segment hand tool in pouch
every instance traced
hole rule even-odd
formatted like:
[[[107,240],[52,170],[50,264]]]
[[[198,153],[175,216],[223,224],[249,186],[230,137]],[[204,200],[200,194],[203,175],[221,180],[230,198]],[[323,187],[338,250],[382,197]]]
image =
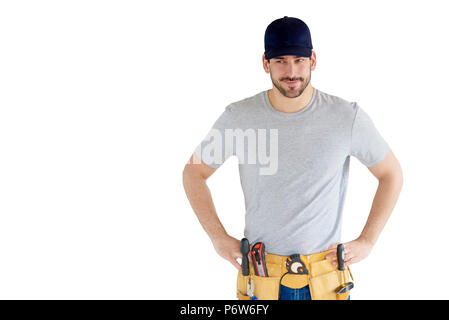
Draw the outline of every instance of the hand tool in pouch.
[[[268,277],[268,274],[266,266],[265,255],[265,246],[263,242],[258,242],[253,245],[253,246],[251,250],[251,258],[253,265],[254,269],[254,273],[258,276],[263,277]]]
[[[248,239],[244,238],[243,238],[240,243],[240,249],[242,256],[242,272],[243,276],[248,276],[249,274],[249,265],[248,254],[250,250],[250,245]]]
[[[304,263],[301,259],[299,254],[294,254],[289,256],[286,261],[286,265],[288,272],[288,273],[295,274],[307,274],[309,273]]]
[[[242,275],[244,276],[249,276],[249,263],[248,254],[250,250],[250,246],[249,241],[245,238],[243,238],[240,243],[240,249],[242,256]],[[247,295],[251,297],[252,301],[254,296],[253,294],[254,293],[253,284],[250,278],[248,277],[247,282]]]
[[[292,254],[286,259],[285,264],[286,269],[287,267],[287,272],[282,275],[280,279],[279,284],[288,287],[295,286],[295,289],[302,288],[308,284],[308,276],[298,278],[297,276],[305,275],[309,274],[308,270],[305,264],[302,260],[300,254]],[[279,290],[279,295],[278,299],[280,299],[281,290]],[[286,282],[282,282],[286,280],[287,278]]]
[[[345,268],[344,261],[344,245],[340,243],[337,247],[337,253],[339,280],[341,284],[335,291],[337,294],[337,300],[339,296],[339,295],[343,294],[349,291],[354,288],[354,283],[352,282],[348,282],[346,278]]]

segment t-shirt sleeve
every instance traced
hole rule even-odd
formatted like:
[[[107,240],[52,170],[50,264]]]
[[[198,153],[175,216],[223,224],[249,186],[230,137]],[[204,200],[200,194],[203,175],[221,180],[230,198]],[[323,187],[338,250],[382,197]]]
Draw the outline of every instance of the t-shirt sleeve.
[[[233,129],[233,115],[231,107],[233,105],[228,105],[223,112],[215,122],[206,136],[196,148],[194,152],[204,163],[213,168],[218,168],[231,156],[235,154],[235,149],[233,146],[233,141],[226,137],[226,129],[231,130]]]
[[[390,147],[380,134],[368,114],[355,103],[356,110],[356,114],[353,122],[350,155],[356,157],[363,164],[368,167],[374,166],[381,162],[385,157],[390,149]]]

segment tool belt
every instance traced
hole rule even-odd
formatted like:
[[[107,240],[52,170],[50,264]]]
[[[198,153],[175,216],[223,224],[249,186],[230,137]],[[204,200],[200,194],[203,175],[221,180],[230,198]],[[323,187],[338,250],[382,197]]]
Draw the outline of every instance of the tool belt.
[[[352,274],[348,266],[344,271],[339,271],[337,266],[334,266],[331,259],[326,259],[325,256],[335,250],[330,250],[308,255],[299,255],[305,271],[303,274],[296,274],[288,273],[287,263],[291,263],[290,257],[266,253],[266,265],[269,277],[263,277],[255,275],[253,264],[250,261],[249,268],[249,275],[245,276],[239,271],[237,281],[237,298],[241,300],[248,300],[252,299],[265,300],[279,300],[279,295],[280,285],[295,289],[299,289],[309,285],[312,300],[347,300],[349,295],[349,291],[338,294],[336,292],[337,288],[344,285],[351,278],[353,282]],[[248,293],[252,293],[252,297]]]

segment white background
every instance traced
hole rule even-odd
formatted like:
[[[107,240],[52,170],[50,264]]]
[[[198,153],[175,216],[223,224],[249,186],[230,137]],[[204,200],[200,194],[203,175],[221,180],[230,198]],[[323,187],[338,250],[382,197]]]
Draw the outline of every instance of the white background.
[[[272,86],[270,78],[262,69],[263,38],[266,26],[272,21],[285,15],[301,18],[309,25],[317,58],[317,68],[312,74],[313,87],[358,103],[371,117],[401,163],[404,174],[404,187],[396,207],[370,256],[352,267],[355,282],[352,299],[448,299],[448,189],[447,152],[448,121],[447,82],[449,49],[446,35],[449,26],[443,1],[221,1],[3,1],[0,8],[0,299],[235,299],[236,271],[232,265],[218,256],[187,201],[182,183],[182,170],[191,153],[229,103],[251,96]],[[217,211],[228,233],[237,238],[243,237],[244,205],[236,158],[232,156],[208,181]],[[378,182],[356,158],[352,158],[344,215],[343,241],[350,241],[358,236],[364,226]]]

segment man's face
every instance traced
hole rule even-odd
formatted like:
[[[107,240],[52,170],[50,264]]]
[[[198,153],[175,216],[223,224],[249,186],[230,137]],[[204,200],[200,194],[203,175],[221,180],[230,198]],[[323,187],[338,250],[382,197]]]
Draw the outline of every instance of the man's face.
[[[314,68],[314,51],[311,58],[300,57],[291,55],[272,58],[268,61],[264,59],[264,67],[268,74],[269,71],[273,85],[286,97],[291,98],[295,98],[301,95],[310,82],[311,78],[311,72]]]

